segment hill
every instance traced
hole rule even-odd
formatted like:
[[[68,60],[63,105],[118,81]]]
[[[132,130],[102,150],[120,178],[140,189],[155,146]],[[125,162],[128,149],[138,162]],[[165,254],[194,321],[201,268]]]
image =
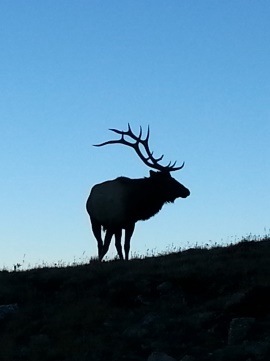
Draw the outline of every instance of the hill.
[[[92,262],[87,265],[62,268],[46,268],[15,272],[0,271],[0,361],[106,361],[180,361],[270,360],[270,239],[266,237],[259,241],[242,241],[235,245],[205,249],[198,248],[172,254],[128,261]]]

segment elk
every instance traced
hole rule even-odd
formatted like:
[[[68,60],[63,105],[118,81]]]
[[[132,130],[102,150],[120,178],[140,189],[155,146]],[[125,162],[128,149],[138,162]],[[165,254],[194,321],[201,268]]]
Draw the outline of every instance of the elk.
[[[173,203],[177,197],[185,198],[190,195],[190,191],[180,183],[173,178],[170,173],[184,168],[184,163],[180,166],[176,167],[176,162],[163,166],[159,163],[165,155],[155,158],[149,148],[148,144],[150,132],[149,125],[148,128],[146,138],[142,140],[142,128],[141,126],[139,136],[134,135],[128,123],[128,131],[122,131],[115,129],[109,130],[121,135],[121,139],[105,141],[104,143],[93,145],[99,147],[110,144],[121,144],[133,148],[144,164],[157,171],[150,170],[150,176],[145,178],[131,179],[123,176],[94,185],[87,200],[86,208],[90,218],[93,233],[97,241],[98,247],[98,256],[100,261],[103,259],[109,248],[112,237],[115,236],[115,245],[119,258],[124,259],[123,255],[121,242],[122,230],[125,230],[125,241],[124,245],[125,259],[129,259],[130,241],[134,231],[136,222],[140,220],[147,220],[159,212],[165,203]],[[105,232],[104,244],[102,238],[102,227]],[[129,137],[132,141],[128,141],[125,137]]]

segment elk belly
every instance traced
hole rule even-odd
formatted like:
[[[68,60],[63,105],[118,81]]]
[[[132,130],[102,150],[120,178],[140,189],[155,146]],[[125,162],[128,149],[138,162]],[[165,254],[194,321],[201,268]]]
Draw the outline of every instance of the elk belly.
[[[117,227],[125,225],[127,221],[126,216],[124,197],[124,190],[120,183],[116,180],[111,181],[107,181],[103,183],[95,185],[92,189],[90,194],[88,206],[89,206],[89,211],[92,217],[93,217],[102,225],[106,228],[111,227]]]

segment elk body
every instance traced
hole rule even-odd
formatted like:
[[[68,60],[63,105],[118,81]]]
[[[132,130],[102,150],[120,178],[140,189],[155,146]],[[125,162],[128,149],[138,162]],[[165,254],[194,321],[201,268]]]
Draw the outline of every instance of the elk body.
[[[121,244],[122,230],[125,230],[125,241],[124,245],[125,259],[128,260],[130,247],[130,241],[135,227],[135,223],[140,220],[147,220],[159,212],[165,203],[171,203],[179,197],[184,198],[189,197],[190,191],[171,176],[170,172],[178,170],[183,168],[184,163],[179,167],[175,167],[176,162],[172,165],[163,166],[158,163],[163,157],[158,158],[154,158],[152,152],[150,152],[148,144],[149,134],[149,128],[145,139],[142,139],[142,130],[140,127],[140,133],[138,137],[134,135],[129,125],[127,131],[111,130],[122,135],[121,139],[109,141],[96,145],[101,146],[108,144],[123,144],[134,148],[141,160],[148,166],[158,171],[150,170],[150,177],[136,179],[132,179],[125,177],[121,177],[98,184],[93,187],[88,198],[86,205],[87,211],[90,217],[93,232],[98,244],[98,251],[99,259],[102,260],[109,248],[112,237],[115,236],[115,245],[120,259],[124,259]],[[128,136],[136,142],[131,144],[123,136]],[[102,227],[106,231],[104,241],[102,239]],[[141,152],[140,145],[145,149],[146,156]]]

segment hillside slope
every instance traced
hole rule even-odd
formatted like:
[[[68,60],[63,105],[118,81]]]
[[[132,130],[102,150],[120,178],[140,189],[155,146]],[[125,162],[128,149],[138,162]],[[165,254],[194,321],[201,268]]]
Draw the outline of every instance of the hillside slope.
[[[228,361],[270,360],[270,238],[258,241],[243,241],[237,244],[223,248],[219,247],[210,249],[192,249],[182,252],[156,257],[129,261],[92,262],[88,265],[62,268],[47,268],[16,272],[0,272],[0,345],[0,361],[41,361],[45,360],[66,361],[121,361],[153,361],[171,360],[165,354],[169,355],[172,360]]]

